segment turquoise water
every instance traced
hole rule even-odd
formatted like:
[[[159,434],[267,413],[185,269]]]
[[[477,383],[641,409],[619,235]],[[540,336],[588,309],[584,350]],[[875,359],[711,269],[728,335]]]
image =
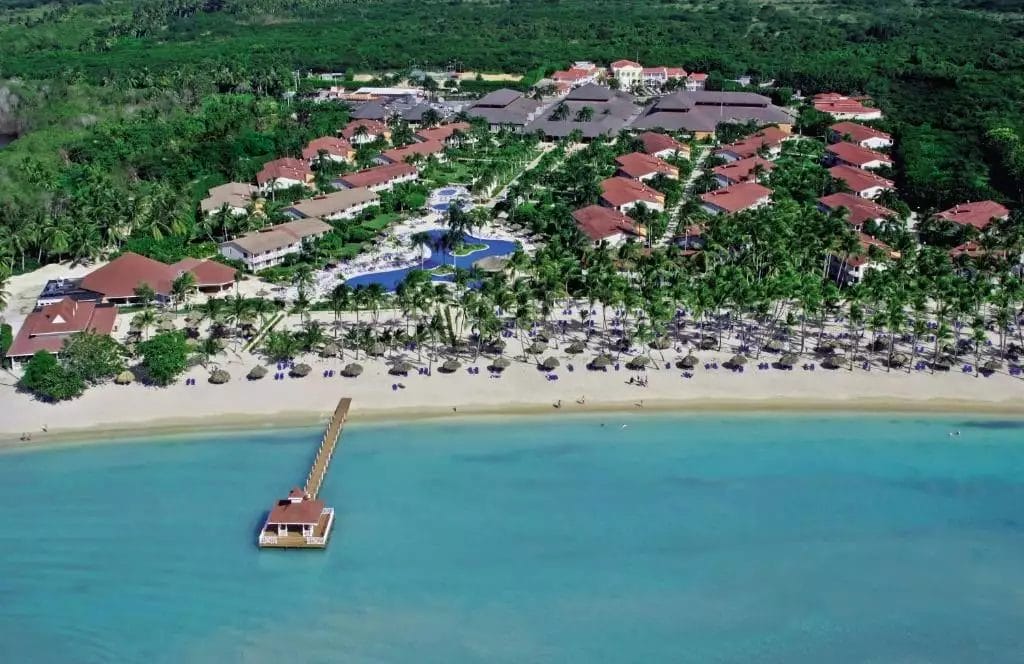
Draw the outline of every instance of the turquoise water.
[[[340,517],[328,551],[260,552],[253,543],[262,512],[303,475],[320,430],[308,429],[0,454],[0,500],[7,510],[0,522],[0,662],[447,662],[774,662],[790,664],[833,662],[1022,662],[1024,650],[1024,424],[967,418],[662,416],[610,415],[593,418],[350,427],[322,495]]]

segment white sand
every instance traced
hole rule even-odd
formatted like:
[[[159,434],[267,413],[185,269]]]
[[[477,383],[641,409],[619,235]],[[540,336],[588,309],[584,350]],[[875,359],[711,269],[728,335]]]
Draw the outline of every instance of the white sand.
[[[0,319],[12,325],[15,331],[19,329],[26,316],[34,310],[37,299],[46,283],[51,280],[63,278],[80,278],[105,264],[105,260],[85,265],[73,265],[69,263],[49,264],[31,272],[11,277],[6,287],[10,295],[6,308],[0,311]]]
[[[244,376],[259,359],[235,355],[232,345],[216,364],[232,373],[232,382],[220,386],[207,383],[208,370],[198,366],[187,374],[199,384],[185,387],[184,381],[166,388],[106,385],[91,389],[80,399],[56,405],[41,403],[14,391],[12,374],[0,374],[0,439],[15,440],[30,431],[34,443],[64,437],[102,437],[146,430],[226,426],[238,427],[317,422],[327,416],[341,396],[354,397],[353,418],[386,419],[456,414],[546,412],[552,414],[629,409],[705,409],[792,410],[816,409],[972,411],[1024,414],[1024,381],[999,373],[987,378],[961,373],[957,366],[949,374],[898,371],[886,372],[884,368],[804,371],[757,370],[758,361],[771,361],[772,355],[752,360],[743,373],[697,369],[693,378],[683,379],[681,370],[663,367],[681,354],[675,350],[649,353],[659,367],[643,372],[649,383],[645,388],[628,384],[629,377],[639,375],[624,368],[601,373],[584,368],[596,351],[574,356],[564,353],[565,341],[548,353],[562,360],[558,381],[550,381],[532,364],[513,359],[520,353],[516,339],[508,339],[506,355],[514,364],[499,378],[489,377],[487,356],[471,364],[481,368],[478,376],[466,372],[473,358],[461,357],[464,367],[456,374],[442,374],[435,361],[433,376],[394,377],[386,372],[391,358],[375,361],[359,355],[366,372],[356,379],[322,377],[324,369],[339,370],[354,359],[349,352],[344,359],[299,358],[314,367],[313,374],[301,379],[273,380],[274,367],[265,379],[249,382]],[[700,354],[703,360],[724,363],[732,353],[708,351]],[[403,355],[417,365],[416,352]],[[401,382],[405,389],[391,388]]]

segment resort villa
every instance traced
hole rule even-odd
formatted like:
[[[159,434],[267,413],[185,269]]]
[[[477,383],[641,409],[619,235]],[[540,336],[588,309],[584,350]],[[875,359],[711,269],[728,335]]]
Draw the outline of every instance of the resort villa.
[[[446,146],[442,141],[434,140],[425,142],[413,143],[402,147],[390,149],[383,152],[377,157],[376,161],[383,165],[403,163],[413,163],[426,160],[431,157],[440,162],[446,161],[444,151]]]
[[[485,120],[492,132],[504,128],[514,131],[522,131],[526,125],[535,119],[541,107],[540,103],[524,96],[521,92],[509,89],[502,89],[490,93],[475,102],[466,109],[467,115]]]
[[[390,140],[390,130],[386,124],[377,120],[351,120],[340,132],[343,138],[353,145],[360,145],[373,142],[379,139]]]
[[[664,195],[639,181],[623,177],[612,177],[601,182],[600,187],[602,192],[600,196],[601,203],[624,214],[641,205],[659,212],[664,210]]]
[[[893,163],[890,157],[882,153],[866,148],[854,143],[844,142],[831,144],[826,147],[826,157],[831,164],[846,165],[863,169],[875,169],[885,167],[891,167]]]
[[[645,181],[660,175],[673,179],[679,179],[679,169],[657,157],[640,152],[635,152],[617,157],[615,161],[618,168],[618,174],[636,180]]]
[[[865,170],[846,165],[837,165],[829,169],[830,176],[845,183],[848,188],[855,194],[863,198],[877,198],[883,191],[892,190],[895,186],[892,181]]]
[[[716,181],[721,188],[744,182],[755,182],[772,171],[775,167],[774,163],[759,156],[755,156],[723,164],[713,168],[712,172]]]
[[[598,205],[591,205],[572,212],[572,216],[579,230],[596,246],[603,242],[613,247],[621,245],[629,238],[641,235],[641,231],[633,219],[614,209]]]
[[[113,331],[116,319],[116,310],[114,306],[101,304],[95,301],[82,301],[66,297],[57,302],[43,306],[27,316],[6,354],[7,358],[16,361],[26,360],[40,350],[59,355],[63,347],[64,341],[74,334],[86,331],[101,335],[109,335]]]
[[[328,136],[315,139],[309,142],[302,152],[302,157],[312,165],[323,155],[327,159],[334,162],[347,163],[352,161],[355,157],[355,150],[346,139]]]
[[[573,63],[571,67],[566,70],[555,71],[550,78],[557,86],[564,86],[568,89],[589,83],[597,83],[602,73],[601,69],[593,63],[582,61]]]
[[[226,258],[243,262],[253,272],[281,264],[288,255],[300,252],[304,243],[312,242],[322,237],[332,230],[331,225],[319,219],[309,218],[279,224],[260,231],[249,233],[220,244],[220,253]]]
[[[862,147],[874,150],[891,147],[894,143],[890,134],[861,124],[850,122],[840,122],[829,126],[829,141],[834,142],[844,141],[854,143]]]
[[[868,198],[863,198],[848,192],[839,192],[819,198],[819,209],[825,212],[829,212],[841,209],[847,210],[847,220],[855,229],[860,230],[867,221],[881,222],[887,218],[898,218],[897,213],[892,210],[878,204]]]
[[[617,82],[620,89],[625,90],[630,90],[639,86],[643,83],[643,68],[641,64],[623,59],[610,63],[609,70],[611,75]]]
[[[455,122],[451,123],[429,128],[421,129],[414,134],[414,138],[419,141],[427,143],[432,142],[440,142],[446,145],[452,145],[456,143],[458,135],[464,135],[470,131],[471,125],[466,122]]]
[[[877,108],[865,105],[863,101],[871,101],[865,97],[849,97],[835,93],[823,93],[813,96],[813,107],[818,111],[829,115],[838,120],[876,120],[882,118],[882,111]]]
[[[285,547],[292,546],[301,547],[305,546],[322,547],[326,545],[334,520],[334,509],[325,506],[323,501],[309,496],[301,489],[297,487],[291,490],[287,498],[279,501],[272,507],[262,528],[258,542],[260,546],[270,546]]]
[[[308,186],[313,180],[313,174],[307,161],[286,157],[267,162],[257,174],[256,179],[258,185],[262,191],[280,190],[298,186]]]
[[[754,122],[759,125],[775,125],[786,134],[791,131],[795,119],[780,107],[774,105],[768,97],[748,92],[731,92],[693,91],[683,90],[665,96],[651,103],[639,118],[632,123],[632,127],[639,130],[656,129],[687,132],[699,139],[713,136],[719,123],[741,123]]]
[[[710,214],[731,214],[750,209],[755,209],[769,204],[772,190],[753,182],[744,182],[706,193],[701,195],[702,208]]]
[[[350,189],[346,189],[316,196],[312,198],[301,200],[284,209],[285,214],[295,219],[304,219],[317,218],[330,220],[349,219],[353,218],[368,208],[379,204],[379,198],[378,194],[366,188],[361,187]]]
[[[1009,210],[1004,206],[994,201],[987,200],[983,201],[971,202],[959,204],[951,208],[938,213],[935,217],[963,226],[971,226],[982,231],[995,221],[1001,221],[1009,218]]]
[[[690,155],[689,147],[666,134],[650,131],[646,131],[637,136],[641,143],[643,152],[652,156],[662,159],[679,156],[689,159]]]
[[[207,215],[211,215],[226,207],[231,214],[238,216],[245,215],[258,194],[258,188],[248,183],[230,182],[212,188],[208,191],[208,195],[200,203],[200,210]]]
[[[861,232],[858,237],[860,251],[856,254],[845,256],[831,254],[829,258],[829,273],[839,284],[848,285],[859,283],[864,277],[867,271],[873,269],[884,269],[887,259],[894,260],[900,258],[900,254],[885,243]],[[872,254],[877,254],[879,259],[872,258]]]
[[[397,184],[415,181],[419,178],[419,172],[414,165],[403,162],[378,166],[337,177],[332,183],[336,188],[351,189],[362,187],[374,192],[390,190]]]
[[[764,155],[770,158],[778,155],[781,149],[781,143],[790,138],[790,133],[774,126],[770,126],[742,139],[726,145],[716,150],[714,154],[728,161],[736,161],[760,155]]]

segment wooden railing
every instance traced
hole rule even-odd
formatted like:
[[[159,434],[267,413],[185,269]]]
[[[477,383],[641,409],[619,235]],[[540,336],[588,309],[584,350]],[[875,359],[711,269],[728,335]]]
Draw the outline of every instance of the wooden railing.
[[[320,488],[328,470],[350,407],[351,399],[346,397],[341,399],[328,423],[325,433],[319,446],[312,465],[306,479],[305,493],[313,498],[317,497]]]

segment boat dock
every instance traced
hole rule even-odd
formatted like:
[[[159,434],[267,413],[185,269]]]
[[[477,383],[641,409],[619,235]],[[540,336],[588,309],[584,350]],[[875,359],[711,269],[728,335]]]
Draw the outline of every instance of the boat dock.
[[[258,544],[260,548],[325,548],[334,522],[334,509],[326,506],[319,500],[318,495],[327,474],[351,406],[351,398],[345,397],[340,399],[328,423],[303,487],[294,487],[286,498],[278,501],[270,511],[259,535]]]

